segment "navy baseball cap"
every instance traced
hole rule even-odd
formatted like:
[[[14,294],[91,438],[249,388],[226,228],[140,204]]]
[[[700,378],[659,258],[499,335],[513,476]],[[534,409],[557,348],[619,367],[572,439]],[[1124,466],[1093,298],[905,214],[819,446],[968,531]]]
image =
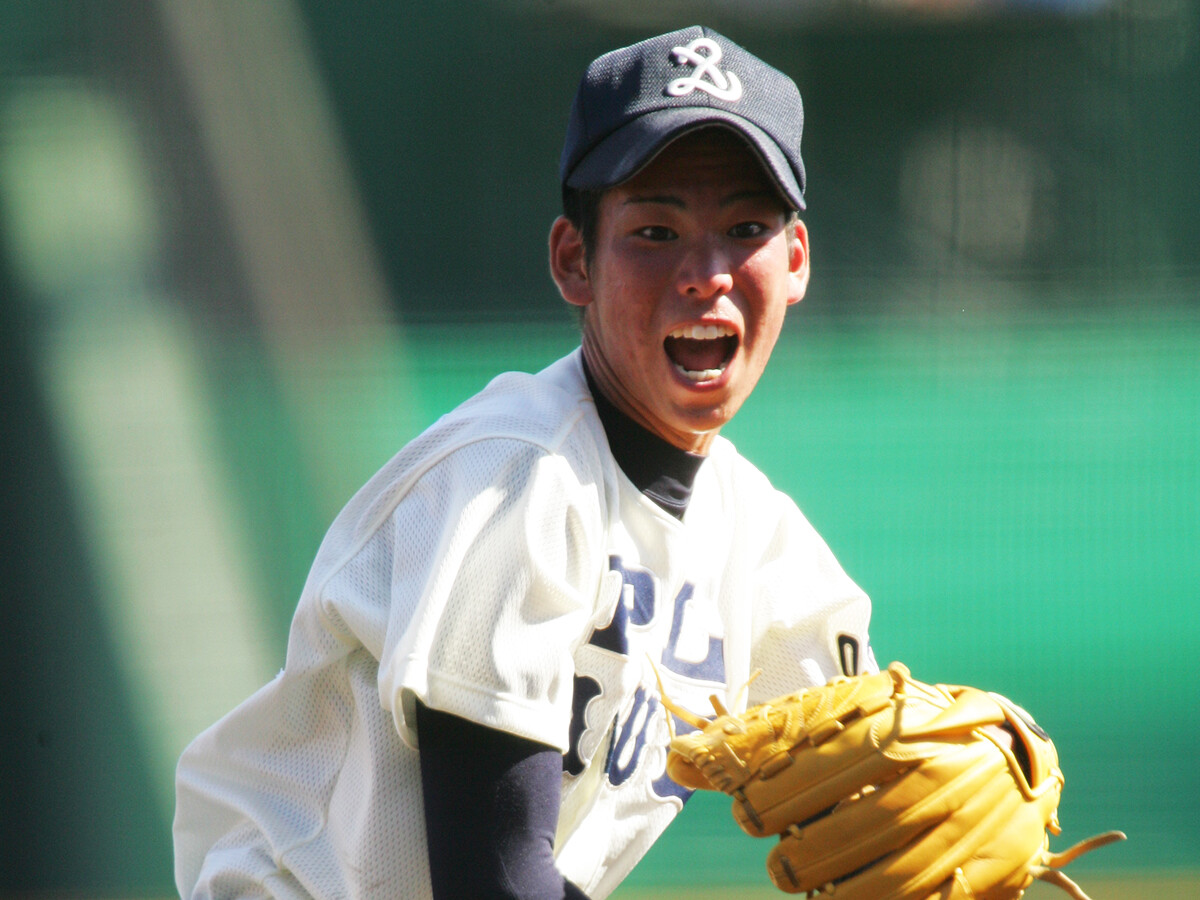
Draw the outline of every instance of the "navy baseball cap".
[[[803,115],[800,93],[793,80],[710,28],[695,26],[649,39],[602,55],[588,66],[575,95],[560,163],[560,175],[563,185],[578,189],[603,189],[623,182],[645,167],[669,142],[696,128],[712,125],[728,127],[739,133],[752,147],[782,193],[796,209],[804,209],[805,174],[800,151]]]

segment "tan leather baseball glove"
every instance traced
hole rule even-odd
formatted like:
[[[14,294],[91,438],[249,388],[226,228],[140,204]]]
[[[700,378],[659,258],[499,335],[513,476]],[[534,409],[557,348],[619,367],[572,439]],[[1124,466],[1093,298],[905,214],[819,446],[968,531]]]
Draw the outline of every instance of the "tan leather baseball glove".
[[[1064,782],[1053,743],[1029,715],[1003,697],[968,687],[926,684],[913,679],[905,666],[895,662],[883,673],[836,679],[824,686],[780,697],[735,716],[713,700],[717,716],[711,723],[663,699],[672,712],[701,730],[673,739],[667,763],[668,774],[683,787],[724,791],[733,797],[733,815],[744,830],[754,836],[780,835],[766,863],[773,883],[785,892],[851,900],[1016,900],[1036,878],[1057,885],[1077,900],[1089,900],[1081,889],[1059,869],[1083,853],[1125,836],[1113,831],[1089,839],[1059,854],[1050,853],[1048,832],[1060,833],[1056,811]]]

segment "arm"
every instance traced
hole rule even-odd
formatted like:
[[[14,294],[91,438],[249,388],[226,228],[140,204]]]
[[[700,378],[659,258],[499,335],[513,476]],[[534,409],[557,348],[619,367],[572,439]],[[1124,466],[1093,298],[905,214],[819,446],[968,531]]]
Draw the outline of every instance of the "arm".
[[[552,853],[559,809],[563,757],[557,749],[417,704],[421,772],[430,868],[435,898],[472,897],[549,898],[556,900],[587,900],[586,896],[557,871]]]

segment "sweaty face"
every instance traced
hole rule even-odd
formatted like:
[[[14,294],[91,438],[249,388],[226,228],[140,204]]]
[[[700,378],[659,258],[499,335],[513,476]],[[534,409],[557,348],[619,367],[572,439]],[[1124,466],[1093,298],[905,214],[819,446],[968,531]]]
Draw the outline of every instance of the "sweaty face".
[[[802,224],[792,219],[758,160],[737,135],[722,129],[706,129],[676,140],[634,178],[605,192],[601,199],[594,248],[577,295],[562,288],[568,301],[584,306],[583,347],[588,364],[601,389],[618,408],[661,437],[686,450],[704,453],[721,427],[730,420],[754,388],[767,363],[782,326],[787,306],[803,298],[808,272],[807,236]]]

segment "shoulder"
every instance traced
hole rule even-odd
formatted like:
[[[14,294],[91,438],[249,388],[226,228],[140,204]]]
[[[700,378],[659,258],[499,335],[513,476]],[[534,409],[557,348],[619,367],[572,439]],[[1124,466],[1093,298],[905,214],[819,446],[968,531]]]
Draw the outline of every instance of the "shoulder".
[[[558,471],[565,480],[596,481],[610,464],[606,444],[576,351],[537,373],[508,372],[495,377],[485,388],[449,412],[404,446],[359,490],[337,517],[326,540],[333,545],[321,551],[340,558],[368,539],[393,513],[398,505],[418,487],[442,480],[464,490],[472,486],[512,484],[522,479],[522,470]]]
[[[492,437],[529,441],[555,453],[568,434],[590,415],[594,418],[594,407],[588,390],[577,350],[537,373],[507,372],[497,376],[481,391],[440,419],[426,434],[433,439],[449,440],[451,445]]]
[[[431,469],[473,445],[485,444],[488,454],[500,459],[512,453],[547,455],[560,454],[578,431],[590,438],[590,421],[597,419],[576,351],[537,373],[509,372],[497,376],[483,389],[443,416],[399,451],[366,486],[368,493],[377,495],[400,492]]]
[[[763,504],[794,506],[789,497],[774,487],[767,475],[740,453],[729,439],[718,436],[711,446],[709,456],[713,472],[739,504],[759,507]]]
[[[733,444],[719,437],[710,448],[709,463],[705,475],[707,479],[705,509],[710,516],[714,511],[732,527],[733,539],[744,555],[756,558],[765,552],[769,556],[784,543],[789,544],[796,542],[809,546],[820,540],[792,497],[775,486],[764,472],[737,451]]]

